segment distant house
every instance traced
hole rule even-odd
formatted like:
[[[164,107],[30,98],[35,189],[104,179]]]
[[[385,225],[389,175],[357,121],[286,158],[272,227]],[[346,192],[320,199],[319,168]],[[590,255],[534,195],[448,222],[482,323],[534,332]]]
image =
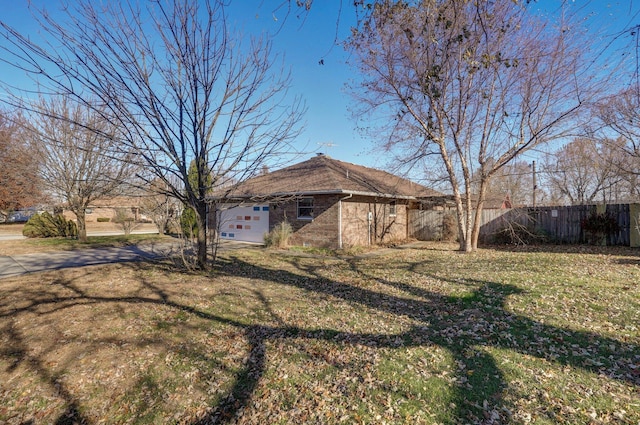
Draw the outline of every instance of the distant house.
[[[406,239],[408,235],[408,209],[420,209],[424,204],[440,204],[446,195],[384,171],[335,160],[321,153],[308,160],[273,172],[268,172],[242,183],[224,198],[212,198],[216,213],[210,215],[211,225],[217,228],[222,239],[256,242],[263,242],[264,235],[280,222],[287,220],[295,230],[289,242],[294,245],[337,248]]]
[[[509,209],[513,208],[513,206],[509,194],[503,197],[491,196],[487,197],[484,202],[484,209]]]
[[[115,219],[118,210],[126,211],[136,221],[148,219],[141,211],[140,204],[142,197],[133,197],[119,196],[111,198],[93,201],[85,211],[85,219],[87,223],[96,222],[99,218],[112,220]],[[75,214],[65,208],[64,217],[70,220],[76,220]]]

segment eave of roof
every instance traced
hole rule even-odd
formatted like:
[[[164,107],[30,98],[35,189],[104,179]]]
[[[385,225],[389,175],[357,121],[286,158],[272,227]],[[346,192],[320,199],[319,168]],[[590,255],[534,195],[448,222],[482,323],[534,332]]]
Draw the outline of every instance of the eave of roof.
[[[269,200],[281,198],[296,198],[308,196],[329,195],[344,195],[365,196],[381,198],[397,199],[416,200],[421,198],[413,196],[403,195],[389,194],[369,192],[338,189],[336,190],[324,190],[312,191],[290,192],[282,192],[265,195],[240,195],[209,197],[213,200],[248,200],[261,200],[259,199]]]

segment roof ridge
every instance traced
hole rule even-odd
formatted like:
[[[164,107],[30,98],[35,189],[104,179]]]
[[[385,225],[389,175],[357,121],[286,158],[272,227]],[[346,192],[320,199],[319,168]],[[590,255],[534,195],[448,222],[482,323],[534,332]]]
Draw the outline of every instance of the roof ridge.
[[[334,172],[337,172],[345,178],[353,181],[363,186],[367,187],[375,193],[384,193],[380,188],[370,182],[370,179],[367,179],[366,176],[361,174],[361,170],[364,171],[373,169],[368,167],[360,166],[331,158],[328,158],[328,161],[325,161],[325,165]],[[336,183],[341,189],[345,189],[337,180]],[[355,170],[349,169],[351,168],[355,168]]]
[[[354,164],[346,163],[351,167],[356,170],[352,170],[352,174],[355,174],[356,180],[361,184],[369,188],[373,191],[379,193],[385,193],[385,186],[384,182],[372,179],[366,177],[366,174],[360,174],[361,172],[365,173],[372,170],[376,171],[376,169],[369,167],[359,166]]]
[[[391,184],[387,185],[385,181],[379,181],[383,187],[373,187],[371,188],[382,193],[387,189],[399,189],[400,184],[405,183],[409,183],[412,185],[416,184],[419,186],[423,186],[401,176],[396,175],[384,170],[372,167],[368,167],[361,165],[335,160],[336,161],[342,164],[346,164],[351,167],[358,171],[368,172],[373,171],[377,173],[380,173],[390,178],[395,180],[395,184]],[[362,176],[358,175],[363,182],[368,186],[372,186],[366,178]]]
[[[324,155],[320,155],[316,158],[318,158],[322,161],[323,165],[329,169],[331,171],[337,171],[333,169],[332,168],[333,163],[338,162],[340,162],[330,157],[323,154]],[[329,176],[331,179],[332,183],[336,185],[339,189],[343,189],[341,182],[331,173]]]

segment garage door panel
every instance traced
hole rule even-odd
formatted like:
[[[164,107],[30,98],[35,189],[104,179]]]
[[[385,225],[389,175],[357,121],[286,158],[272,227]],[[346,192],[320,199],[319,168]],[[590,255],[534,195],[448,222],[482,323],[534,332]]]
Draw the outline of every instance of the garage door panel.
[[[264,234],[268,233],[269,223],[269,205],[255,205],[253,206],[248,206],[230,207],[226,209],[224,205],[220,212],[220,236],[222,239],[262,243],[264,242]]]

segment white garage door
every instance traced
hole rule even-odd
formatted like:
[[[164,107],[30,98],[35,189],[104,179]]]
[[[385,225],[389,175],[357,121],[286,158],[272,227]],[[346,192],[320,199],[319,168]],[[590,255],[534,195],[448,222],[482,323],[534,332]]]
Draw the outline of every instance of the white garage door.
[[[264,234],[269,232],[269,205],[239,206],[223,206],[220,211],[220,236],[222,239],[262,243],[264,242]]]

